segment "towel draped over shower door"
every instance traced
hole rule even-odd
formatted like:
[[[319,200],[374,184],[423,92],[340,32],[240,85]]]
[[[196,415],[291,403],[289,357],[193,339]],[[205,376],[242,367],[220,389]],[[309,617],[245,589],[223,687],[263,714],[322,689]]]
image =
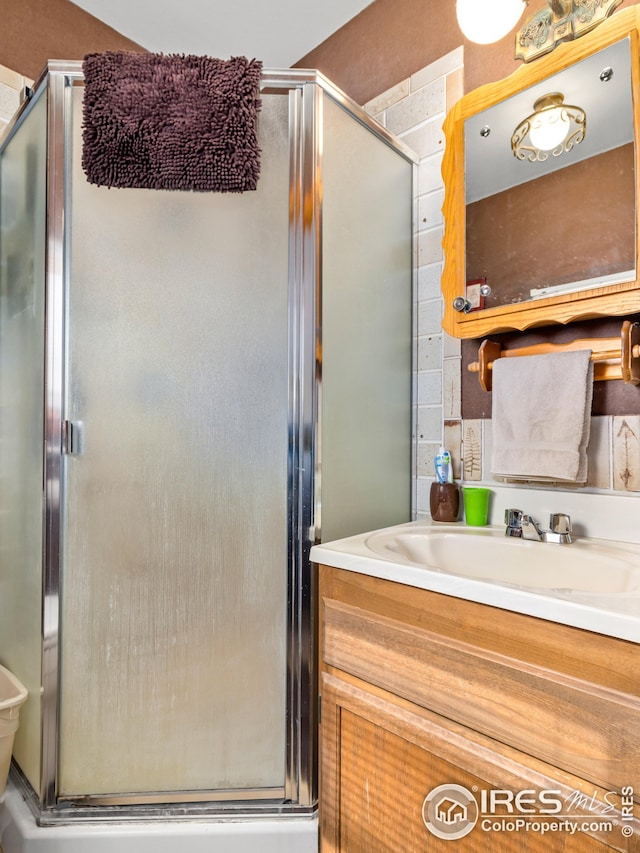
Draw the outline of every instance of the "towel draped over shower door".
[[[262,62],[239,57],[223,60],[210,57],[112,51],[86,55],[83,64],[85,83],[83,109],[83,168],[89,181],[100,186],[212,192],[242,192],[256,189],[261,166],[257,126]]]

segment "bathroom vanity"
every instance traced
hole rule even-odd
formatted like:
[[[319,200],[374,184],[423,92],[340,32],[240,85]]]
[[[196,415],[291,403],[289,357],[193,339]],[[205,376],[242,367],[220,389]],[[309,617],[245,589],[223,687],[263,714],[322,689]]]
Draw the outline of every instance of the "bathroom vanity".
[[[405,557],[396,537],[414,529],[429,534],[428,526],[417,523],[383,531],[397,557],[365,552],[377,541],[371,536],[355,537],[311,551],[319,567],[320,657],[321,851],[359,853],[451,850],[450,840],[458,840],[457,850],[595,851],[640,849],[640,644],[613,634],[628,634],[626,619],[598,622],[597,607],[584,603],[588,592],[571,599],[568,590],[529,591],[512,583],[475,580],[424,566]],[[546,598],[555,622],[524,613]],[[621,594],[631,618],[638,591]],[[593,620],[596,631],[561,622],[563,607],[567,623]]]

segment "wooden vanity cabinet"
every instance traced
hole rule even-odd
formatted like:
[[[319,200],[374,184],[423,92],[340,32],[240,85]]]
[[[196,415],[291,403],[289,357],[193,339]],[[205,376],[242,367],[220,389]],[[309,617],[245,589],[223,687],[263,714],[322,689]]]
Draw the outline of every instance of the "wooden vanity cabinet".
[[[320,569],[320,803],[321,853],[407,853],[449,851],[561,851],[640,850],[640,646],[629,642],[323,565]],[[425,799],[435,787],[461,785],[476,800],[478,820],[469,834],[454,840],[433,835],[422,818]],[[581,831],[535,831],[536,821],[555,822],[568,814],[579,820]],[[530,826],[509,829],[509,822],[517,819]]]

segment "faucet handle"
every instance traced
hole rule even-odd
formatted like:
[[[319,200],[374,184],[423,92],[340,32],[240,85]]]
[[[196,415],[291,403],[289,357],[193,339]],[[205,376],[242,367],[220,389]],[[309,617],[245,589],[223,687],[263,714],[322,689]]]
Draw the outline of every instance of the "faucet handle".
[[[550,514],[550,530],[555,533],[562,534],[572,534],[572,529],[571,520],[570,516],[562,513]]]
[[[523,514],[522,510],[510,508],[505,510],[504,521],[505,525],[509,528],[520,528]]]
[[[504,517],[505,529],[505,536],[522,538],[522,524],[523,512],[518,509],[506,509]]]

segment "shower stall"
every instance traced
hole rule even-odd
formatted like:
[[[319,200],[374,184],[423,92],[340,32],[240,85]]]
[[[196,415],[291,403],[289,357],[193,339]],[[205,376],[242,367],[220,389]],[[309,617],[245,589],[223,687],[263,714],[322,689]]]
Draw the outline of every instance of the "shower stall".
[[[0,156],[0,659],[30,690],[15,743],[12,784],[26,795],[39,826],[108,821],[308,816],[316,809],[315,756],[316,717],[314,575],[308,556],[312,543],[408,520],[411,512],[412,154],[316,71],[264,71],[259,119],[262,170],[257,190],[242,195],[100,188],[87,182],[81,167],[83,78],[80,62],[51,62],[1,141]]]

